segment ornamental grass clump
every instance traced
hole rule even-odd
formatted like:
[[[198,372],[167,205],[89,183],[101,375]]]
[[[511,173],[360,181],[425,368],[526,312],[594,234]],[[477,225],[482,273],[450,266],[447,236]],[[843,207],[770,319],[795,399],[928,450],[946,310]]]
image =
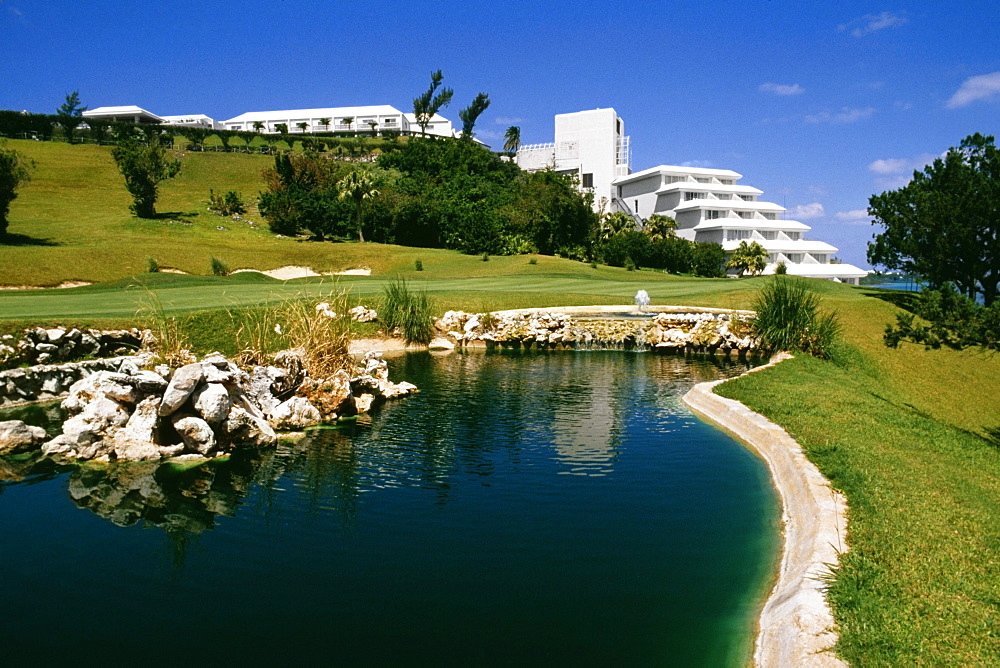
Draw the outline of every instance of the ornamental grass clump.
[[[841,326],[836,313],[821,313],[818,308],[819,302],[817,295],[808,288],[804,280],[777,275],[764,286],[753,304],[756,315],[753,326],[757,338],[764,349],[806,352],[820,358],[829,358],[841,331]]]
[[[385,288],[379,312],[379,318],[388,333],[399,329],[407,342],[426,344],[430,342],[433,332],[433,320],[430,303],[426,293],[418,293],[410,291],[405,279],[393,279]]]
[[[315,298],[293,298],[276,305],[259,304],[229,311],[229,316],[232,321],[238,352],[236,358],[237,363],[247,366],[267,364],[275,353],[289,348],[302,351],[305,369],[312,378],[325,378],[350,365],[349,347],[352,336],[352,320],[348,317],[331,317],[328,313],[347,313],[347,293],[327,295],[324,299],[328,308],[316,309]]]

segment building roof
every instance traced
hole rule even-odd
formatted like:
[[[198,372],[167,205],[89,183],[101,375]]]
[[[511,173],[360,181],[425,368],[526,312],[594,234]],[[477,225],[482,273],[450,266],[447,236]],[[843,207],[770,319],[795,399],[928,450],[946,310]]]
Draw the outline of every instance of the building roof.
[[[661,186],[656,192],[658,195],[677,190],[699,192],[719,192],[735,194],[751,194],[758,195],[763,194],[763,191],[752,186],[746,185],[729,185],[714,183],[704,183],[680,181]]]
[[[778,213],[786,210],[785,208],[772,202],[762,201],[747,201],[739,199],[730,200],[708,199],[693,199],[678,204],[673,210],[677,212],[701,209],[718,209],[770,212]]]
[[[659,166],[633,173],[627,176],[617,178],[613,181],[613,185],[620,185],[644,178],[657,173],[675,175],[710,176],[714,176],[718,178],[734,179],[739,179],[743,176],[735,171],[729,170],[669,165],[659,165]]]
[[[713,229],[748,229],[790,231],[809,231],[811,227],[798,221],[790,220],[748,219],[726,217],[714,219],[703,220],[691,229],[699,231]]]
[[[849,264],[833,263],[802,264],[792,263],[786,263],[786,270],[788,274],[797,276],[830,279],[861,278],[868,275],[868,271]],[[774,273],[774,265],[769,265],[764,273]]]
[[[742,240],[731,240],[722,242],[723,250],[732,251],[739,247],[741,241],[755,241],[769,252],[796,253],[811,253],[815,252],[826,253],[836,253],[838,248],[822,241],[810,240],[777,240],[746,239]]]
[[[288,110],[258,111],[246,112],[233,118],[223,121],[223,123],[240,123],[258,121],[283,121],[291,119],[326,118],[341,118],[351,116],[357,118],[363,116],[377,116],[402,115],[400,111],[390,105],[371,105],[369,106],[361,106]]]
[[[153,113],[134,105],[126,105],[124,106],[105,106],[83,111],[81,115],[85,118],[111,118],[121,116],[142,116],[158,122],[162,122],[163,118]]]

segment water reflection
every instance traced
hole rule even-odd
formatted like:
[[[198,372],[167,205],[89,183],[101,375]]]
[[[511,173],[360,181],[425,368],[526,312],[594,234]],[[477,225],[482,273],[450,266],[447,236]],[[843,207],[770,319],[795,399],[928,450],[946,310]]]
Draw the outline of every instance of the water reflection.
[[[392,361],[392,376],[416,381],[422,392],[401,402],[384,405],[373,417],[364,416],[350,426],[317,430],[297,439],[281,441],[277,449],[235,452],[230,459],[193,464],[127,463],[57,467],[49,461],[36,457],[0,458],[0,480],[9,485],[70,470],[68,489],[72,503],[122,527],[140,525],[159,528],[170,534],[198,534],[216,528],[220,517],[233,517],[251,494],[265,517],[281,493],[292,490],[300,496],[307,513],[337,513],[346,526],[354,523],[361,494],[396,488],[416,488],[433,491],[439,504],[448,503],[456,476],[479,478],[485,486],[498,467],[529,466],[539,454],[554,463],[556,475],[603,477],[613,474],[622,448],[622,432],[639,413],[645,429],[664,434],[684,428],[686,422],[669,419],[685,411],[679,397],[692,383],[740,374],[747,364],[725,360],[690,362],[682,357],[602,352],[580,353],[539,353],[512,350],[492,353],[470,352],[439,357],[414,353]],[[59,419],[57,403],[12,417],[57,430]],[[511,373],[510,357],[535,356],[527,370]],[[614,355],[614,363],[594,364],[596,356]]]

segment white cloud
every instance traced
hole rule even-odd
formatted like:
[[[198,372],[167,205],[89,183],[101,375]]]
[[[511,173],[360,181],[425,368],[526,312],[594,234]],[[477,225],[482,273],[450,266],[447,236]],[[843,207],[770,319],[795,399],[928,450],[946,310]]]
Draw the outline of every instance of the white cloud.
[[[798,84],[793,84],[791,85],[768,82],[762,84],[758,87],[760,91],[773,93],[780,96],[788,96],[797,95],[802,93],[806,90]]]
[[[963,107],[975,101],[1000,95],[1000,71],[992,73],[975,76],[966,79],[945,106],[951,109]]]
[[[519,117],[497,117],[494,122],[499,125],[511,125],[519,123],[523,121],[523,119]]]
[[[838,26],[838,31],[850,30],[850,34],[855,38],[859,38],[872,33],[891,27],[898,27],[906,24],[908,20],[903,14],[888,12],[886,11],[876,15],[866,15],[849,23]]]
[[[823,205],[819,202],[810,203],[794,206],[786,212],[786,216],[791,219],[795,220],[819,218],[825,215],[825,210]]]
[[[871,217],[868,213],[867,209],[855,209],[853,210],[838,212],[834,215],[836,219],[850,225],[858,225],[869,224],[871,221]]]
[[[809,115],[805,116],[805,121],[809,123],[847,124],[870,117],[876,111],[874,107],[858,108],[850,108],[844,107],[840,111],[835,113],[824,111],[817,114]]]
[[[887,159],[878,159],[868,165],[868,170],[878,174],[897,174],[907,170],[911,166],[911,161],[906,159],[892,158]]]

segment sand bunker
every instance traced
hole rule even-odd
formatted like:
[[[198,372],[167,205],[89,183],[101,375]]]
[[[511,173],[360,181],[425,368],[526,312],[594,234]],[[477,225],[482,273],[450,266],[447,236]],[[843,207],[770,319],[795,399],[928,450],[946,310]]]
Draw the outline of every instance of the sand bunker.
[[[26,290],[47,289],[54,288],[59,289],[79,287],[90,285],[92,284],[90,282],[78,281],[65,281],[56,286],[28,286],[24,285],[16,286],[0,286],[0,290]]]

